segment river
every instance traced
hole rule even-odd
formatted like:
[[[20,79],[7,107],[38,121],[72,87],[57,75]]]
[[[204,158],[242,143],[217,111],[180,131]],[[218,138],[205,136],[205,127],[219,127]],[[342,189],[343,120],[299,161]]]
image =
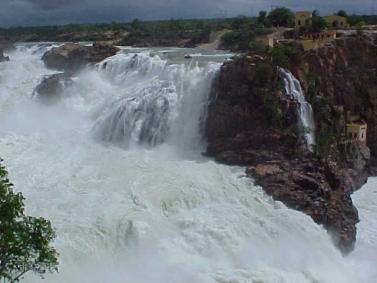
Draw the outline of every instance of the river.
[[[44,282],[97,283],[145,282],[202,283],[278,283],[304,283],[325,282],[332,283],[377,282],[377,180],[373,179],[353,197],[360,214],[356,248],[350,256],[343,257],[333,244],[327,232],[302,213],[292,210],[266,196],[262,189],[245,176],[243,168],[222,165],[200,155],[206,147],[202,132],[212,79],[229,54],[197,54],[197,51],[176,49],[124,49],[117,55],[76,75],[64,91],[63,98],[54,105],[42,105],[32,92],[45,75],[56,73],[44,67],[41,56],[50,46],[41,44],[20,44],[10,55],[12,61],[0,64],[0,155],[4,160],[16,189],[23,192],[28,214],[49,218],[57,232],[56,247],[60,254],[59,274],[46,275]],[[24,282],[41,282],[39,277],[28,275]],[[192,60],[181,59],[186,52],[194,52]]]

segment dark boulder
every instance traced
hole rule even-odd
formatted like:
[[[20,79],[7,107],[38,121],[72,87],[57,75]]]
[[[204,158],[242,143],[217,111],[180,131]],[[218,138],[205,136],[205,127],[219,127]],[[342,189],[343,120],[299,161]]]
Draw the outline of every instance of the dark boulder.
[[[5,62],[10,60],[9,56],[4,56],[3,50],[1,48],[0,50],[0,62]]]
[[[56,48],[53,48],[45,53],[42,58],[45,64],[49,68],[56,69],[68,72],[75,72],[88,65],[97,63],[111,56],[115,55],[119,50],[118,48],[111,46],[103,44],[93,44],[93,46],[83,46],[78,44],[72,43],[68,43]]]
[[[63,73],[54,74],[49,76],[46,76],[35,89],[34,94],[41,102],[46,103],[53,103],[59,100],[61,97],[65,87],[72,83],[72,80],[69,74]]]

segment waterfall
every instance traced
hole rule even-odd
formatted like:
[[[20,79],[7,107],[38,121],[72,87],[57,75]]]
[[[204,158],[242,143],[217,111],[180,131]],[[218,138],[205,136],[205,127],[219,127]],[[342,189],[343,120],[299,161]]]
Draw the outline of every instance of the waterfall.
[[[149,52],[120,54],[101,63],[98,67],[100,72],[121,88],[122,92],[117,99],[105,106],[94,127],[95,135],[102,140],[128,146],[134,144],[144,144],[152,147],[166,142],[173,143],[185,147],[197,147],[201,142],[200,130],[202,119],[206,112],[209,91],[213,77],[220,67],[220,63],[214,63],[203,66],[196,64],[168,64],[167,61]]]
[[[298,104],[297,111],[299,119],[300,127],[304,132],[304,136],[308,149],[312,151],[315,144],[315,124],[312,107],[306,100],[300,83],[298,79],[294,77],[292,73],[285,69],[279,67],[279,70],[283,78],[285,87],[285,93],[291,98],[295,100]]]
[[[334,246],[327,232],[308,216],[271,199],[249,178],[245,177],[244,168],[223,165],[201,156],[201,122],[206,113],[208,95],[212,80],[221,63],[204,55],[199,63],[182,59],[184,54],[196,51],[179,49],[141,50],[130,49],[76,75],[65,88],[56,104],[47,106],[30,96],[42,78],[56,72],[45,68],[40,58],[43,52],[40,46],[23,44],[10,54],[12,61],[0,65],[0,154],[9,170],[11,180],[15,185],[15,190],[24,193],[27,214],[49,218],[56,231],[57,239],[54,243],[60,255],[59,274],[45,274],[45,283],[122,283],[126,282],[145,283],[175,282],[180,283],[244,283],[249,282],[280,283],[352,283],[356,282],[375,283],[377,276],[377,224],[375,216],[377,212],[376,183],[370,181],[368,194],[363,189],[356,192],[361,221],[355,253],[344,258]],[[28,274],[22,282],[29,283],[44,282],[38,277]],[[188,149],[198,152],[196,157]]]

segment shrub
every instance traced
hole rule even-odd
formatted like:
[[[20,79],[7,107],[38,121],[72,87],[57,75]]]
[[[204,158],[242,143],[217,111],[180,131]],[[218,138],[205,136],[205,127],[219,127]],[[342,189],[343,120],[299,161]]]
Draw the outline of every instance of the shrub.
[[[254,80],[256,84],[262,84],[262,85],[267,83],[270,81],[273,74],[273,68],[270,64],[266,63],[261,63],[256,66],[255,71]]]
[[[290,9],[282,7],[283,8],[277,8],[271,11],[268,16],[268,19],[271,23],[274,26],[293,27],[295,16],[293,12]]]
[[[17,282],[29,271],[42,275],[48,271],[51,272],[57,271],[58,259],[58,255],[55,249],[49,245],[55,237],[55,233],[51,226],[51,223],[43,218],[38,218],[24,215],[24,199],[21,193],[14,193],[12,184],[8,178],[8,174],[4,166],[0,164],[0,281],[9,282]]]
[[[273,65],[274,65],[285,68],[289,68],[291,64],[291,63],[295,58],[299,52],[299,51],[296,47],[292,46],[286,46],[280,45],[282,46],[274,46],[271,51],[271,58]]]

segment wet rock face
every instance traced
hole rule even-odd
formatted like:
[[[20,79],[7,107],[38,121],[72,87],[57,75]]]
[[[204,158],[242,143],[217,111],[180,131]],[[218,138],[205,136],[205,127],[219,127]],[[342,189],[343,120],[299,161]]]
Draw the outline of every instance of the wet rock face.
[[[0,50],[0,62],[5,62],[10,60],[9,56],[4,56],[3,50],[1,48]]]
[[[358,221],[358,214],[350,196],[352,192],[364,184],[367,180],[370,155],[369,148],[361,143],[346,145],[333,144],[326,155],[321,156],[308,152],[297,134],[297,102],[284,96],[279,89],[279,77],[274,71],[270,73],[265,71],[265,61],[251,58],[242,58],[224,64],[214,85],[209,106],[205,131],[208,144],[206,153],[222,163],[246,166],[248,175],[256,180],[256,183],[262,186],[265,192],[276,200],[281,201],[289,207],[303,212],[312,217],[315,222],[324,226],[331,234],[337,247],[346,254],[352,251],[356,238],[356,225]],[[331,84],[324,79],[320,82],[324,85]],[[303,80],[302,84],[307,88],[308,82]],[[326,60],[318,55],[317,61]],[[329,73],[329,81],[334,80]],[[355,57],[352,61],[359,61]],[[318,54],[322,54],[318,49]]]
[[[258,58],[244,58],[224,64],[213,86],[206,124],[205,132],[208,143],[207,154],[215,157],[219,160],[229,164],[246,165],[252,160],[258,159],[264,151],[268,155],[275,155],[269,150],[274,146],[276,152],[292,154],[290,150],[286,152],[287,148],[296,150],[302,148],[292,131],[298,120],[296,109],[296,102],[284,95],[279,87],[282,83],[277,70]]]
[[[281,160],[269,161],[247,169],[247,174],[251,177],[255,178],[257,184],[262,186],[267,194],[271,195],[276,200],[282,202],[291,208],[301,211],[310,216],[315,222],[324,226],[332,235],[335,243],[343,253],[348,253],[353,249],[355,241],[356,231],[356,225],[359,220],[356,208],[353,206],[351,197],[347,193],[344,187],[331,184],[328,178],[332,173],[323,163],[310,157],[287,160]],[[271,168],[268,170],[261,170],[261,168]]]
[[[0,38],[0,49],[1,49],[5,51],[9,51],[15,49],[14,42],[10,40],[4,38]]]
[[[41,82],[35,89],[34,93],[41,102],[48,104],[56,102],[60,99],[64,89],[66,86],[72,83],[72,80],[69,74],[63,73],[57,73],[59,74],[54,74],[50,76],[45,77]]]
[[[45,53],[42,58],[46,66],[49,68],[60,70],[68,72],[75,72],[79,70],[89,64],[94,64],[99,62],[107,58],[116,54],[120,50],[117,48],[112,46],[100,44],[93,44],[93,46],[82,46],[78,44],[72,43],[68,43],[56,48],[53,48]]]
[[[299,79],[308,95],[314,97],[322,97],[331,102],[332,106],[342,107],[344,115],[348,111],[361,114],[368,124],[368,145],[373,156],[377,156],[377,34],[369,33],[339,38],[323,47],[318,49],[309,51],[302,56],[301,61],[293,70],[295,74]]]

